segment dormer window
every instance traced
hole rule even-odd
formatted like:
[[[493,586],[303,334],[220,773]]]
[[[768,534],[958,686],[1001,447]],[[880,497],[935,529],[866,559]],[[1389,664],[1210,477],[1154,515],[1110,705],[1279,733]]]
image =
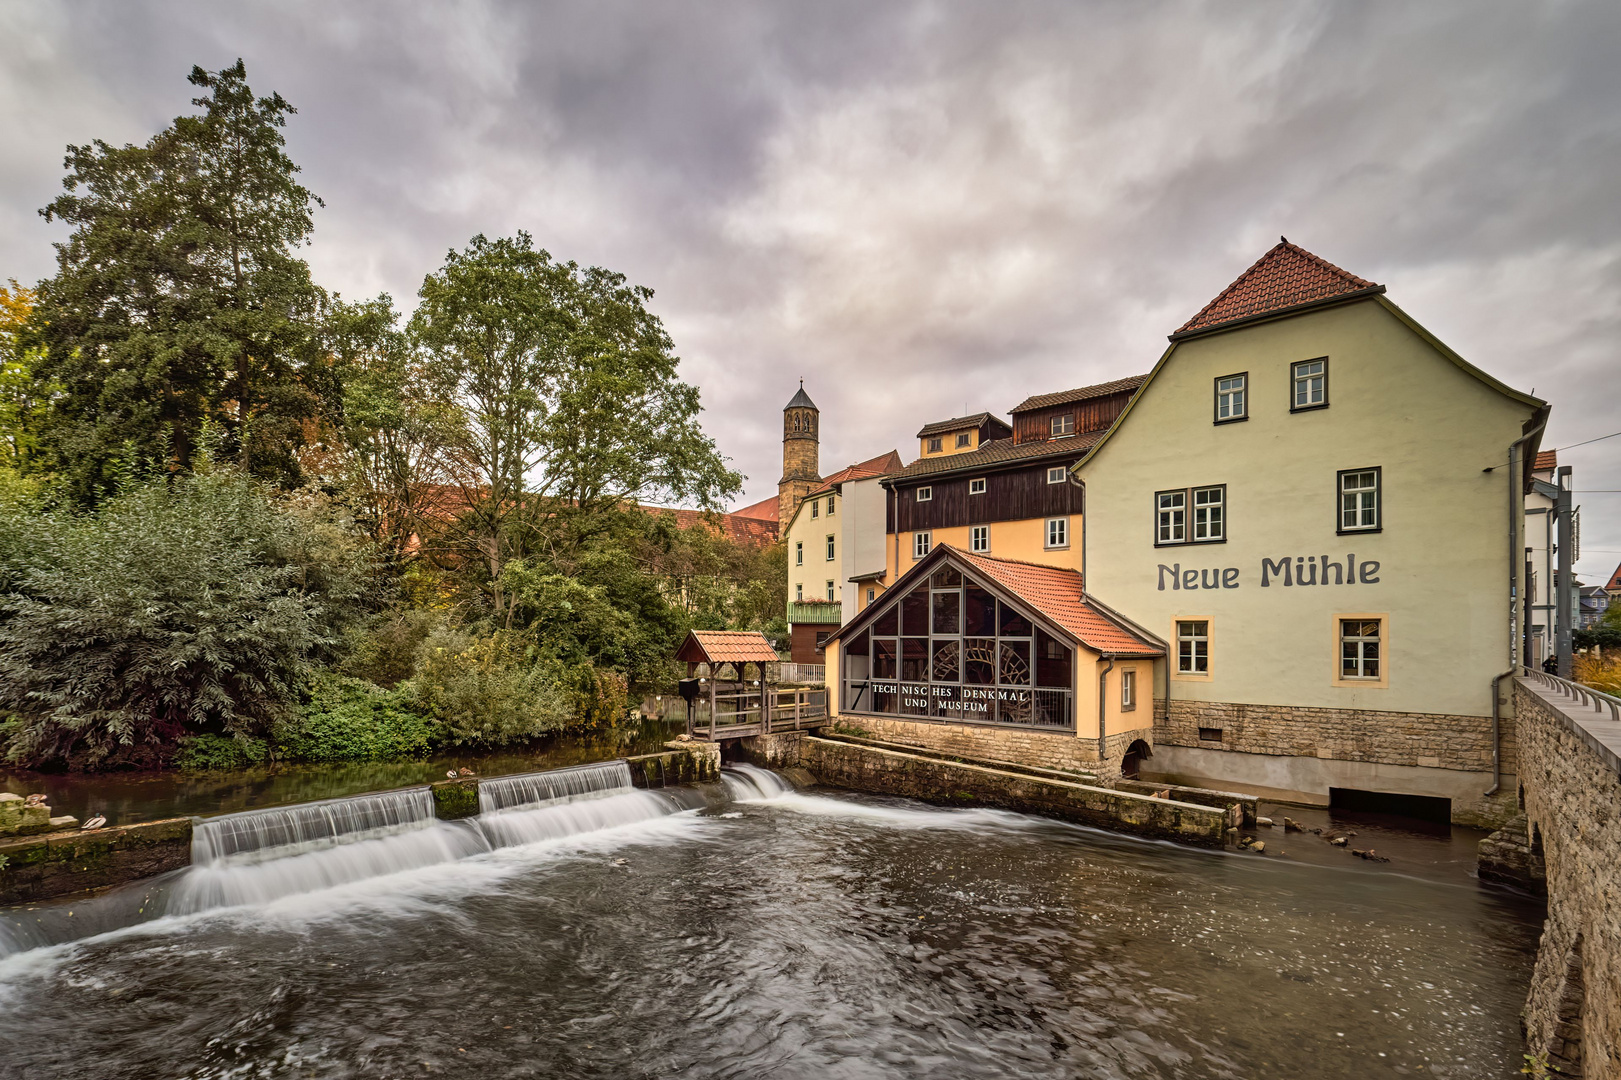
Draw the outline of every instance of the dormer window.
[[[1051,417],[1050,426],[1052,437],[1060,437],[1075,434],[1075,413],[1065,413]]]
[[[916,502],[931,502],[933,495],[932,486],[919,487],[916,491]]]
[[[927,444],[927,453],[940,453],[943,449],[943,439],[940,437],[933,437],[928,439]]]
[[[970,433],[960,433],[956,435],[955,446],[959,449],[970,447],[972,439]]]

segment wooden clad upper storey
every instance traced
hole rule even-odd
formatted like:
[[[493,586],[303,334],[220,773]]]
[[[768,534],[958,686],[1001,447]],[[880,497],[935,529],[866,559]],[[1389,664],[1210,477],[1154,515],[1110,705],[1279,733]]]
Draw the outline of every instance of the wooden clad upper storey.
[[[1056,393],[1031,396],[1011,410],[1014,443],[1037,442],[1106,430],[1124,410],[1132,395],[1148,376],[1141,375]]]

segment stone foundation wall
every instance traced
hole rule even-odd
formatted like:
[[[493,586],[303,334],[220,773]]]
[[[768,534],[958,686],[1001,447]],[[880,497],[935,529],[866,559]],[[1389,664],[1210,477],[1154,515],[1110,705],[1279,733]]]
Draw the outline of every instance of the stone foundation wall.
[[[0,868],[0,905],[32,902],[120,884],[190,865],[192,822],[187,818],[105,828],[88,832],[76,830],[0,842],[0,855],[6,864]]]
[[[806,733],[801,730],[739,738],[738,749],[748,762],[762,768],[777,769],[800,765],[800,742]]]
[[[1303,756],[1352,761],[1480,772],[1492,769],[1492,717],[1173,700],[1156,700],[1155,740],[1163,744],[1282,756]],[[1514,720],[1506,716],[1500,720],[1501,772],[1512,775],[1517,767]],[[1221,741],[1200,739],[1200,728],[1221,729]]]
[[[822,783],[862,791],[903,796],[948,806],[985,806],[1057,818],[1110,830],[1219,848],[1242,813],[1160,799],[1120,791],[914,755],[812,736],[801,741],[801,762]]]
[[[1616,725],[1527,679],[1516,680],[1514,694],[1520,739],[1520,778],[1533,851],[1541,854],[1545,869],[1549,908],[1527,1003],[1523,1016],[1529,1052],[1544,1055],[1560,1076],[1621,1077],[1621,761],[1614,750],[1621,742],[1610,732]]]
[[[948,723],[931,723],[845,713],[838,718],[834,730],[847,730],[854,734],[867,733],[871,738],[891,743],[916,746],[966,757],[999,760],[1056,770],[1095,772],[1098,760],[1095,740],[1078,738],[1073,733],[1065,734],[1019,729]],[[1123,745],[1117,753],[1115,772],[1118,776],[1118,755],[1124,752]]]

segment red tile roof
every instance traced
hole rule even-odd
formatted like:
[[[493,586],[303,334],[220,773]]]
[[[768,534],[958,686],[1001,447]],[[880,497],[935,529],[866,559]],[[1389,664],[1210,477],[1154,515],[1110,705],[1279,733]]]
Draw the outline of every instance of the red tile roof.
[[[1612,575],[1606,586],[1606,591],[1612,591],[1621,590],[1621,565],[1618,565],[1617,569]]]
[[[1015,414],[1024,411],[1062,405],[1137,389],[1148,379],[1146,374],[1061,392],[1030,396],[1009,411]]]
[[[1173,339],[1219,326],[1365,292],[1382,291],[1383,287],[1352,274],[1285,240],[1275,246],[1172,335]]]
[[[891,450],[885,454],[849,466],[823,479],[819,487],[808,493],[807,498],[819,495],[833,490],[836,485],[850,481],[873,478],[900,471],[905,466],[897,451]]]
[[[1557,450],[1552,450],[1538,452],[1534,460],[1533,471],[1553,470],[1557,468]]]
[[[699,510],[655,507],[643,507],[649,514],[672,517],[679,528],[686,529],[701,527],[716,531],[735,542],[765,547],[777,540],[779,528],[776,520],[769,521],[753,517],[744,517],[737,514],[712,514]]]
[[[703,631],[695,630],[690,632],[676,654],[676,659],[682,661],[716,664],[725,663],[778,663],[779,657],[763,634],[757,631]]]
[[[976,414],[928,423],[916,434],[918,438],[955,431],[976,428],[988,423],[996,425],[1011,432],[1011,427],[989,412],[981,412]]]
[[[1034,608],[1039,614],[1072,634],[1085,645],[1097,652],[1136,655],[1162,655],[1163,648],[1107,617],[1084,596],[1081,574],[1074,570],[974,554],[950,548],[964,562]]]
[[[768,521],[774,524],[778,521],[779,507],[779,496],[773,495],[771,497],[730,512],[730,516]]]

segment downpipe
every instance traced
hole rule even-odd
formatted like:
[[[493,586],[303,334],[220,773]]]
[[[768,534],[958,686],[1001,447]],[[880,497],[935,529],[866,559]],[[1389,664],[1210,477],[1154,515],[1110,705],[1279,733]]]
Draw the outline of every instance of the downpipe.
[[[1501,746],[1500,733],[1501,708],[1500,689],[1501,680],[1515,674],[1516,668],[1512,668],[1494,677],[1492,681],[1492,712],[1493,768],[1494,784],[1482,794],[1487,797],[1496,795],[1500,789],[1501,785],[1500,750]]]
[[[1098,731],[1098,754],[1100,774],[1105,757],[1107,686],[1107,676],[1113,669],[1115,665],[1115,658],[1113,654],[1105,654],[1109,665],[1099,674]]]

